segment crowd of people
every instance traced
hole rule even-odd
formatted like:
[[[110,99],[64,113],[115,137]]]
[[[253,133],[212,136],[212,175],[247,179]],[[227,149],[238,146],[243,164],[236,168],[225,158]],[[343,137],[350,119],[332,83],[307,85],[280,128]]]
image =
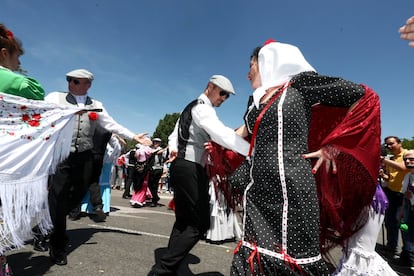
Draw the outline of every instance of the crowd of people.
[[[21,247],[28,238],[34,237],[34,250],[49,251],[51,261],[57,265],[67,265],[67,218],[78,219],[81,212],[90,212],[98,222],[103,222],[110,211],[110,188],[119,189],[124,185],[122,197],[129,200],[132,207],[159,206],[159,190],[165,182],[167,191],[173,190],[173,206],[176,220],[172,228],[167,250],[151,269],[148,275],[175,275],[183,260],[202,238],[212,242],[239,239],[231,266],[232,275],[386,275],[397,275],[382,257],[414,270],[414,151],[404,149],[398,136],[387,136],[384,141],[388,152],[381,155],[380,108],[378,95],[371,88],[341,78],[322,75],[307,61],[298,47],[290,44],[269,40],[252,51],[248,76],[254,94],[249,97],[243,125],[235,130],[224,125],[214,110],[236,93],[231,81],[223,75],[211,75],[203,92],[183,109],[166,146],[162,148],[160,138],[150,139],[146,133],[135,134],[115,121],[108,113],[101,102],[87,95],[96,77],[86,69],[71,70],[65,76],[68,83],[67,91],[46,93],[36,80],[14,72],[20,68],[19,58],[24,52],[21,43],[5,25],[0,24],[0,87],[2,135],[0,161],[0,193],[1,205],[0,250],[3,274],[12,275],[4,255],[9,249]],[[343,247],[343,255],[334,272],[329,266],[326,257],[330,250],[338,245]],[[399,31],[402,39],[409,40],[409,45],[414,47],[414,16]],[[375,252],[375,242],[383,221],[386,227],[387,243],[380,255]],[[124,154],[120,153],[125,140],[135,140],[137,145]],[[237,202],[242,207],[243,215],[239,224],[233,213]],[[26,161],[17,166],[10,166],[10,155],[16,158],[24,156]],[[399,233],[404,241],[400,252],[398,247]],[[18,197],[23,195],[34,200],[21,202]],[[18,128],[21,124],[29,125],[25,130]],[[5,119],[18,118],[11,123]],[[216,223],[218,217],[225,224]]]

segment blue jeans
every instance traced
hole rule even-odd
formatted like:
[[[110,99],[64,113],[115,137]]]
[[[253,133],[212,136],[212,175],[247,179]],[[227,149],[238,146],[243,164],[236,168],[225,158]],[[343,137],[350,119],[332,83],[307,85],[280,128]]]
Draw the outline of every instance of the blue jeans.
[[[401,231],[402,235],[403,246],[402,249],[401,257],[408,257],[409,260],[412,265],[414,265],[414,214],[411,208],[411,204],[409,199],[404,199],[405,208],[404,209],[404,217],[405,221],[404,221],[408,226],[408,231]]]
[[[389,201],[389,205],[385,213],[385,217],[384,219],[387,232],[387,247],[392,250],[396,252],[397,250],[399,235],[400,230],[399,227],[399,221],[397,220],[397,216],[398,212],[402,205],[403,198],[403,194],[399,192],[395,192],[390,190],[390,189],[386,187],[383,189]]]

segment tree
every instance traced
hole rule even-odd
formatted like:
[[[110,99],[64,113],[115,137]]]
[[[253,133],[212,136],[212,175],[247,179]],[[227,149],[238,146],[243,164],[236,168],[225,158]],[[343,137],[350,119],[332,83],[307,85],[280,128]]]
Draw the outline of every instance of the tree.
[[[160,138],[162,141],[161,145],[163,147],[167,146],[168,142],[168,137],[173,131],[176,123],[180,115],[179,113],[175,113],[171,114],[166,114],[163,119],[160,120],[157,127],[156,128],[155,132],[153,134],[152,138]]]
[[[403,138],[402,141],[402,145],[404,149],[414,149],[414,138],[413,136],[411,140],[406,138]]]

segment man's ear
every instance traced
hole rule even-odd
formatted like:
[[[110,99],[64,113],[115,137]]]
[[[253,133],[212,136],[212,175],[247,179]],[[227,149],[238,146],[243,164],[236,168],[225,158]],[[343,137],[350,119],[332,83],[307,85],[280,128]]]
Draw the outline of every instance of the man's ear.
[[[210,94],[208,93],[212,93],[210,92],[214,89],[215,85],[210,82],[209,82],[206,88],[206,90],[205,94],[208,95]]]

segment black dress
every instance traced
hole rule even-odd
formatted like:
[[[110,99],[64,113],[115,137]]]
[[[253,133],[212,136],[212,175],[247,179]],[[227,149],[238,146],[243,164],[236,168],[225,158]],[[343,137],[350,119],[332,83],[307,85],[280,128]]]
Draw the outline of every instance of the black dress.
[[[332,106],[349,107],[364,95],[364,89],[357,84],[338,78],[322,76],[312,72],[304,72],[292,78],[291,85],[268,109],[261,120],[255,141],[255,148],[250,165],[250,173],[249,182],[244,185],[244,211],[242,244],[240,244],[232,262],[231,275],[329,275],[328,268],[320,253],[319,246],[319,210],[318,199],[314,176],[311,172],[311,163],[301,156],[308,152],[308,136],[310,125],[312,105],[319,103]],[[245,121],[248,131],[252,133],[256,119],[266,103],[260,105],[258,110],[254,105],[246,114]],[[230,182],[236,182],[235,177],[231,177]],[[240,171],[236,171],[236,175],[240,175]]]

